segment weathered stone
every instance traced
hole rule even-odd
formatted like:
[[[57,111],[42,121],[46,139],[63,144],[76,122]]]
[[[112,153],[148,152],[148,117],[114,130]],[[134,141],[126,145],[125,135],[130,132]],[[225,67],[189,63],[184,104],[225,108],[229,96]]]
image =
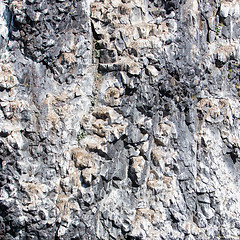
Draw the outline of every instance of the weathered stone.
[[[157,70],[154,66],[148,66],[146,69],[146,74],[150,76],[154,76],[155,77],[159,74]]]
[[[239,104],[239,22],[240,8],[239,1],[207,1],[107,0],[45,1],[35,0],[17,1],[0,1],[0,186],[1,190],[0,205],[0,239],[94,239],[98,240],[113,239],[164,239],[168,240],[181,239],[227,239],[239,237],[239,165],[240,161],[239,128],[240,111]]]
[[[92,155],[84,149],[75,149],[73,150],[73,154],[72,156],[75,163],[76,167],[81,169],[85,168],[89,168],[93,166],[93,162]]]
[[[115,50],[104,49],[100,50],[100,60],[99,58],[100,63],[112,63],[116,62],[117,58],[117,55],[116,50]]]
[[[127,135],[129,140],[129,143],[136,143],[136,144],[140,142],[141,140],[141,133],[139,129],[135,126],[133,124],[131,127],[131,125],[127,127],[126,132]]]
[[[139,156],[140,157],[133,157],[132,159],[132,163],[129,170],[130,177],[134,185],[140,185],[145,181],[146,177],[146,166],[147,166],[146,162],[143,157]]]
[[[230,6],[226,4],[221,4],[220,12],[220,16],[221,16],[225,18],[228,16],[230,8]]]

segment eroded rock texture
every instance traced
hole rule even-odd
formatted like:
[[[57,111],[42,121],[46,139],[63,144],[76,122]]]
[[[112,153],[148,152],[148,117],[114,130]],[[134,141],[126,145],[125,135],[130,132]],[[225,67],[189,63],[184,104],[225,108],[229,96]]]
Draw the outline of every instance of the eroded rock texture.
[[[54,1],[46,0],[6,0],[0,2],[0,161],[1,165],[0,182],[1,191],[0,206],[0,239],[8,240],[27,239],[76,239],[104,240],[108,239],[177,240],[240,239],[240,181],[240,134],[240,82],[240,5],[238,0],[91,0]]]

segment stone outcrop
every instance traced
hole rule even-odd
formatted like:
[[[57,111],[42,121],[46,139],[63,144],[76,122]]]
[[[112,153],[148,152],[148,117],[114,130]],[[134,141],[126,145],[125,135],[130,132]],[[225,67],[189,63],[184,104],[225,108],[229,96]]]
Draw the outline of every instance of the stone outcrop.
[[[240,5],[238,0],[180,0],[74,0],[70,1],[28,0],[8,0],[0,2],[0,186],[0,239],[50,239],[100,239],[185,240],[240,239],[240,200],[239,196],[240,148],[240,102]]]

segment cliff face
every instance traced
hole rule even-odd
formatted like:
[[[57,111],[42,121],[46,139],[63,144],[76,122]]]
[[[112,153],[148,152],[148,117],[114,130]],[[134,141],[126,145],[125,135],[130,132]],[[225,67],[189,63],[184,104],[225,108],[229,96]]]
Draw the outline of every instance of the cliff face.
[[[153,239],[179,240],[236,239],[240,239],[240,198],[239,194],[240,152],[240,106],[239,102],[240,90],[240,5],[238,0],[132,0],[91,0],[54,1],[46,0],[8,0],[0,2],[0,161],[1,165],[0,180],[1,193],[0,204],[0,239],[103,239]]]

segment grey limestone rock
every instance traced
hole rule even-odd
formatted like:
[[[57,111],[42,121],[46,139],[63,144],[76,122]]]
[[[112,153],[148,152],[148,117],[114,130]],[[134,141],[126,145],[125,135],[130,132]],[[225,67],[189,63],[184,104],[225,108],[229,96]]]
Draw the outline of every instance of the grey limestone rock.
[[[0,239],[16,240],[21,239],[72,239],[116,240],[120,239],[165,240],[185,239],[189,240],[240,239],[240,200],[239,195],[240,147],[239,143],[240,95],[240,37],[239,26],[240,6],[239,1],[175,0],[90,0],[55,1],[45,0],[0,0],[0,223]]]

